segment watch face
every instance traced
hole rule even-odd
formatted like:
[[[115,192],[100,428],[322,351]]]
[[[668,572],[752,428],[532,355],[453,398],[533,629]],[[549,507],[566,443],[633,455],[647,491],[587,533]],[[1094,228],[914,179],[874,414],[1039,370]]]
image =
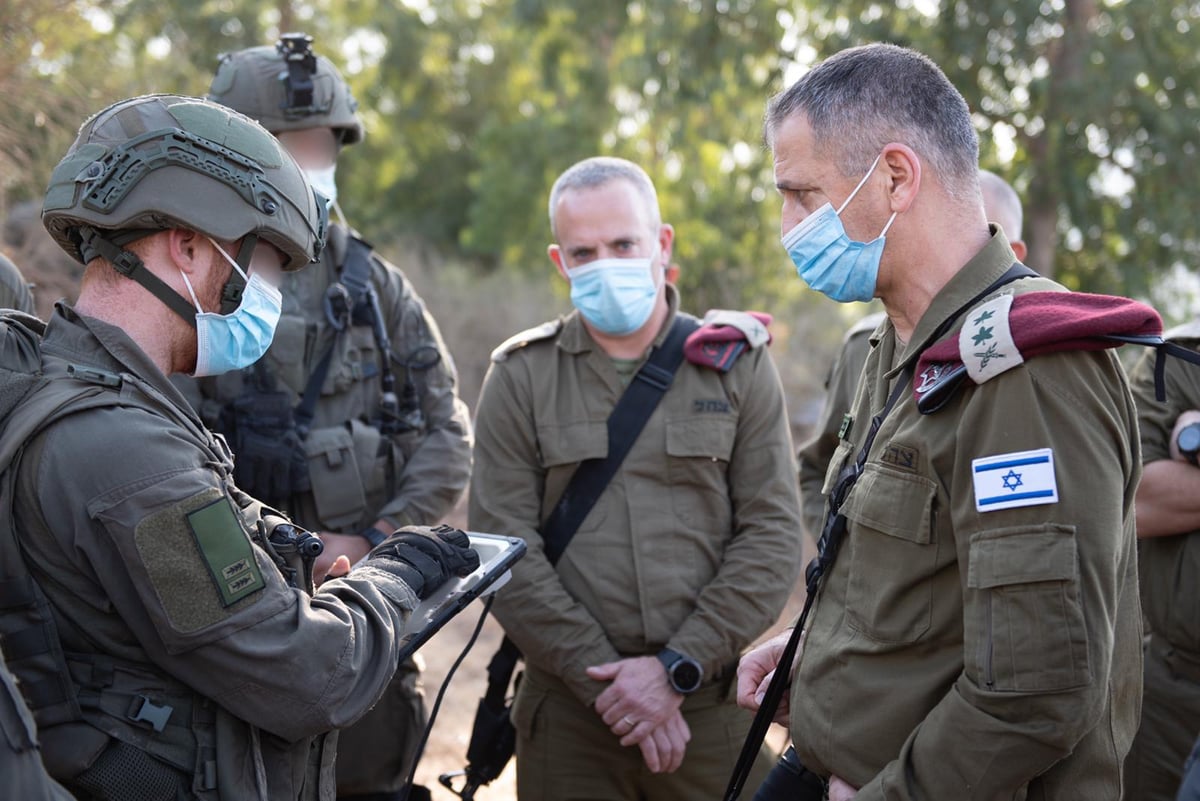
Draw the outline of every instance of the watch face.
[[[1177,441],[1177,445],[1180,450],[1184,452],[1195,452],[1200,450],[1200,427],[1196,424],[1190,424],[1181,429],[1178,435]]]
[[[701,669],[697,663],[688,659],[683,659],[675,663],[672,670],[672,680],[676,690],[682,693],[692,692],[698,688],[701,680]]]

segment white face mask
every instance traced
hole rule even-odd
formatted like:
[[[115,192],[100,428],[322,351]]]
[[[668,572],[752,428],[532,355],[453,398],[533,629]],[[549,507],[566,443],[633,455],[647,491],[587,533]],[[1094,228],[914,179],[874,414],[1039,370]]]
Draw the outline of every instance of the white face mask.
[[[336,163],[325,168],[317,169],[305,169],[304,171],[312,187],[318,192],[328,198],[330,207],[336,205],[337,195],[337,188],[335,179]]]
[[[255,271],[248,276],[236,262],[209,236],[209,241],[246,282],[238,307],[228,315],[203,311],[186,273],[181,273],[196,308],[197,354],[195,377],[216,375],[249,366],[264,355],[272,341],[282,308],[282,293]]]

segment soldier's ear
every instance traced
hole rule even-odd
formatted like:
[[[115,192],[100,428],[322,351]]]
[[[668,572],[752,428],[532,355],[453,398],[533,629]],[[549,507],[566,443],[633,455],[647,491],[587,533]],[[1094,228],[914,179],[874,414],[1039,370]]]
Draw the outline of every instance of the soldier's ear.
[[[922,163],[913,149],[901,143],[893,142],[884,146],[880,161],[880,168],[888,178],[887,188],[891,211],[902,214],[908,210],[918,195],[922,177]]]
[[[212,255],[211,251],[212,245],[203,235],[193,230],[185,228],[172,228],[165,232],[167,255],[176,266],[191,277],[196,275],[200,268],[209,264]]]
[[[550,244],[547,249],[548,256],[557,269],[559,273],[564,279],[569,281],[566,271],[566,267],[562,255],[561,249],[558,244]]]

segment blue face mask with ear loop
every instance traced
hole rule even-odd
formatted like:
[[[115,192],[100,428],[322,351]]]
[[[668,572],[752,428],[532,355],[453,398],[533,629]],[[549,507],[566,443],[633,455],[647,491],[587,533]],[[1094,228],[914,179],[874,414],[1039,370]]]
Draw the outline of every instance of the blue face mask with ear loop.
[[[228,314],[204,312],[186,274],[182,274],[187,288],[196,307],[197,359],[193,376],[199,377],[216,375],[249,366],[263,356],[271,343],[282,311],[282,293],[255,271],[248,275],[212,238],[208,237],[218,252],[246,282],[238,307]]]
[[[845,232],[840,215],[873,173],[882,155],[880,153],[860,182],[836,211],[828,201],[782,236],[782,243],[792,260],[800,277],[812,288],[839,302],[869,301],[873,298],[886,234],[898,214],[894,212],[878,237],[866,243],[851,240]]]
[[[590,324],[603,333],[613,336],[624,336],[634,333],[648,321],[653,311],[659,288],[655,280],[653,271],[657,265],[654,258],[606,258],[564,270],[570,282],[570,295],[573,304]]]

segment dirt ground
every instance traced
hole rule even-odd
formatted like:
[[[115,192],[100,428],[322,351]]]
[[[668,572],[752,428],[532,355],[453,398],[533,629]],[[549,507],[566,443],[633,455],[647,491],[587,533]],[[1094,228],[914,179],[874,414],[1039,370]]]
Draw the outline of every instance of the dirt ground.
[[[438,776],[444,772],[462,770],[476,706],[486,687],[486,666],[501,641],[502,631],[494,619],[489,618],[478,640],[454,676],[448,688],[424,754],[417,768],[415,781],[430,788],[434,801],[454,801],[457,797],[438,783]],[[424,682],[427,703],[431,706],[447,672],[464,647],[482,612],[482,602],[475,602],[467,607],[419,652],[425,663]],[[496,781],[478,791],[477,801],[515,801],[515,762],[510,762],[505,771]],[[794,593],[779,621],[768,634],[774,634],[797,615],[803,602],[804,594],[802,583]],[[786,741],[786,733],[778,726],[772,726],[768,739],[778,750]],[[461,506],[448,521],[460,527],[466,525]],[[805,564],[815,553],[811,541],[805,539]],[[454,786],[461,787],[461,779],[457,779]]]

